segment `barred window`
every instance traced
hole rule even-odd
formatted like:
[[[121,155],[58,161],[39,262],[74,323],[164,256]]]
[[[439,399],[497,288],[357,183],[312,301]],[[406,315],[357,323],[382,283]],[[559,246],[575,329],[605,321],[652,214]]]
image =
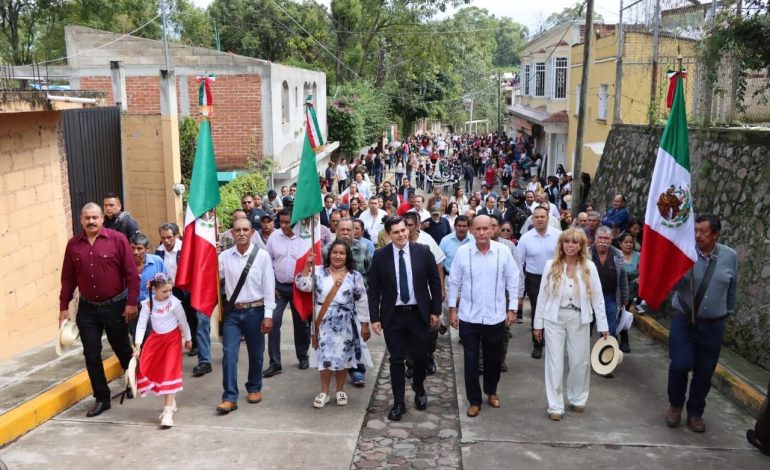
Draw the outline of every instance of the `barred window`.
[[[524,95],[529,95],[530,93],[530,65],[526,65],[524,69]]]
[[[555,81],[554,98],[566,98],[567,82],[567,58],[556,58],[555,63]]]
[[[535,66],[535,96],[542,97],[545,95],[545,62],[537,62]]]

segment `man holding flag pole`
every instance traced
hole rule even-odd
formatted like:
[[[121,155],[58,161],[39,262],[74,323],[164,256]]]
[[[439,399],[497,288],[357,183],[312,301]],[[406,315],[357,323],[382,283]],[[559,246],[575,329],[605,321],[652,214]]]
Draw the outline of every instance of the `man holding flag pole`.
[[[668,410],[665,421],[670,428],[680,424],[682,410],[686,404],[688,428],[694,432],[705,432],[705,425],[702,417],[713,374],[719,358],[726,318],[736,310],[737,256],[734,250],[717,242],[721,231],[721,224],[718,216],[709,214],[693,215],[688,133],[684,97],[684,71],[672,73],[673,99],[671,112],[662,136],[651,183],[645,218],[644,237],[645,245],[641,255],[639,296],[656,310],[673,288],[672,306],[674,311],[669,337]],[[692,370],[687,397],[688,376]]]

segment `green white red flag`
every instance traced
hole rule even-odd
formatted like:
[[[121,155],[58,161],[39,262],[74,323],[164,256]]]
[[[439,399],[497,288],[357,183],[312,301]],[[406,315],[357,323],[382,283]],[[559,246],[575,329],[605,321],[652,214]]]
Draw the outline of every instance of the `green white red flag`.
[[[184,241],[180,254],[179,263],[175,282],[176,286],[191,293],[191,307],[210,317],[218,300],[218,261],[216,247],[215,217],[209,211],[215,208],[220,202],[214,149],[209,120],[205,119],[200,126],[185,218]]]
[[[324,145],[323,138],[314,107],[312,103],[312,94],[306,97],[306,123],[307,135],[312,149],[317,149]]]
[[[694,234],[693,198],[691,192],[691,180],[687,122],[684,97],[684,84],[682,75],[677,75],[676,85],[671,112],[662,136],[652,177],[647,205],[643,235],[644,245],[640,259],[639,296],[654,308],[658,308],[676,283],[690,270],[697,258]]]
[[[323,207],[316,161],[316,155],[310,143],[310,132],[308,132],[304,140],[297,185],[297,191],[294,202],[291,221],[294,233],[306,242],[306,247],[295,265],[295,276],[302,271],[305,265],[307,256],[311,253],[311,248],[315,253],[315,265],[322,264],[320,233],[320,222],[318,216]],[[293,285],[293,295],[294,302],[300,316],[304,319],[310,318],[313,312],[313,293],[302,292]],[[315,224],[310,224],[311,218],[315,218]]]

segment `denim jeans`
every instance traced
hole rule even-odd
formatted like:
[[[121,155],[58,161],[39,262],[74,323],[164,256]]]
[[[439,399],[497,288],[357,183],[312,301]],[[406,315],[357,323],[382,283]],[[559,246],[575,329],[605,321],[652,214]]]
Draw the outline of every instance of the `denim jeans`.
[[[261,391],[262,383],[262,371],[265,342],[261,327],[264,316],[264,307],[244,309],[232,309],[225,316],[223,323],[223,358],[222,362],[223,374],[223,401],[237,402],[238,398],[237,371],[237,366],[240,349],[241,336],[245,336],[249,362],[248,371],[248,379],[245,386],[248,393]]]
[[[724,320],[713,323],[697,323],[694,335],[690,328],[690,321],[686,315],[673,314],[669,338],[669,353],[670,361],[668,377],[668,396],[670,404],[675,407],[683,407],[687,398],[686,408],[688,416],[702,416],[705,406],[705,400],[711,386],[711,379],[718,361],[721,348],[725,324]],[[686,397],[689,371],[693,373],[689,386],[689,397]]]
[[[197,338],[198,356],[198,363],[201,364],[206,363],[211,364],[211,351],[210,328],[211,318],[200,312],[196,312],[198,323],[197,328],[195,333]]]
[[[614,293],[612,294],[604,295],[605,308],[605,312],[607,321],[609,328],[609,334],[612,336],[617,336],[617,313],[618,311],[616,294]]]

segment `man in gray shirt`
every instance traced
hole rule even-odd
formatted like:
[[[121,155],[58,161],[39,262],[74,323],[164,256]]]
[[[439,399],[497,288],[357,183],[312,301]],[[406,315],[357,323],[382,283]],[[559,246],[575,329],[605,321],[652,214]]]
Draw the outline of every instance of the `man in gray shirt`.
[[[717,215],[703,214],[696,218],[695,235],[698,257],[693,267],[674,287],[673,305],[674,311],[669,338],[669,349],[670,361],[668,381],[668,396],[670,404],[666,417],[668,427],[677,427],[681,420],[681,412],[686,400],[688,428],[694,432],[705,432],[705,426],[702,416],[705,406],[705,400],[711,385],[711,379],[719,359],[726,318],[734,312],[736,305],[737,273],[738,266],[736,252],[728,246],[717,243],[720,236],[721,223]],[[702,299],[697,297],[705,276],[706,285]],[[690,370],[693,374],[689,384],[689,397],[686,396]],[[693,298],[695,305],[695,316],[692,315]],[[712,272],[709,280],[707,273]]]

